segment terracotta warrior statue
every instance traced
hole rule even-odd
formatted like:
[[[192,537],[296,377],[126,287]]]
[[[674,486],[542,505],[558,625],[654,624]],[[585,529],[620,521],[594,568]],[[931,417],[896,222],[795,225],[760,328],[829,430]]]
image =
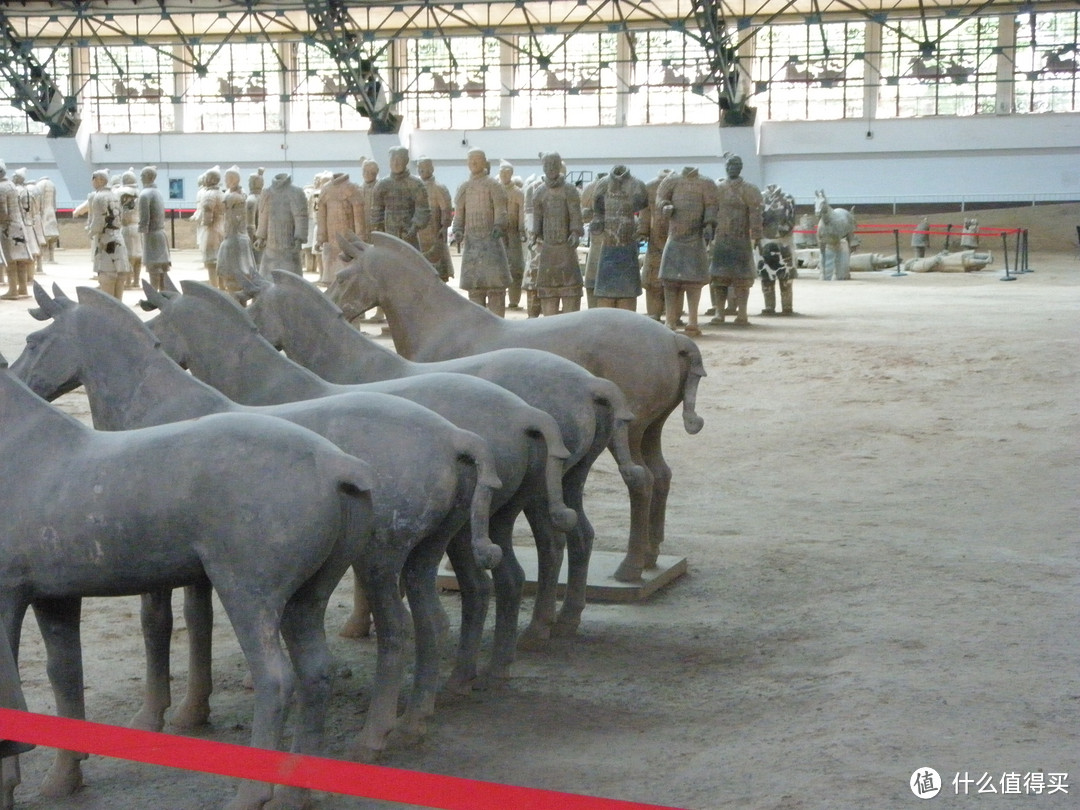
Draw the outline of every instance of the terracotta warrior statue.
[[[121,205],[122,215],[122,233],[131,269],[126,288],[139,289],[142,264],[142,242],[138,226],[137,200],[139,192],[138,179],[132,166],[121,175],[121,184],[116,190]]]
[[[524,193],[514,182],[513,165],[504,159],[500,164],[498,178],[506,194],[508,219],[504,240],[511,276],[511,281],[508,291],[508,309],[520,309],[524,268],[524,257],[523,244],[526,237],[524,214]]]
[[[594,207],[596,189],[605,176],[607,172],[599,172],[592,181],[586,184],[580,193],[582,223],[589,226],[589,240],[583,276],[583,283],[587,307],[591,309],[597,306],[594,292],[596,275],[604,242],[603,232],[593,234],[592,223],[595,214]]]
[[[375,186],[377,185],[380,168],[376,161],[369,159],[363,159],[361,167],[363,182],[361,186],[363,196],[365,231],[360,235],[366,243],[371,241],[372,221],[371,214],[373,207],[373,198]]]
[[[541,311],[537,287],[537,277],[540,247],[528,237],[534,230],[535,194],[543,184],[543,176],[530,175],[523,183],[525,231],[526,235],[525,252],[525,265],[522,282],[522,288],[526,298],[526,307],[527,317],[531,319],[540,317]]]
[[[143,168],[140,174],[142,189],[137,199],[138,219],[138,229],[142,238],[143,262],[146,268],[152,286],[159,291],[167,289],[167,275],[171,265],[170,249],[165,229],[166,225],[164,199],[156,184],[157,168],[152,165]]]
[[[0,261],[5,262],[8,289],[0,298],[10,300],[28,297],[28,285],[32,277],[33,259],[26,236],[24,222],[15,185],[7,175],[6,165],[0,160]]]
[[[118,299],[122,299],[130,268],[121,231],[122,212],[119,198],[109,186],[109,175],[107,171],[99,170],[93,173],[91,178],[94,191],[90,201],[89,220],[87,228],[91,238],[94,269],[98,277],[100,289]]]
[[[332,283],[337,273],[344,265],[338,245],[339,236],[350,234],[360,235],[365,232],[363,194],[359,186],[351,180],[348,173],[335,173],[321,188],[316,220],[316,250],[321,253],[322,263],[319,283],[326,285]]]
[[[581,215],[581,200],[577,188],[566,182],[563,161],[558,153],[551,152],[542,155],[543,177],[535,192],[533,203],[533,227],[529,238],[539,249],[536,284],[542,315],[551,315],[580,310],[583,280],[576,250],[584,231]]]
[[[264,188],[264,177],[265,169],[261,167],[248,177],[248,192],[245,202],[245,206],[248,237],[252,245],[253,252],[257,267],[261,261],[261,250],[255,249],[258,223],[258,212],[259,198]]]
[[[685,333],[693,338],[702,335],[698,323],[698,312],[701,290],[709,281],[708,264],[705,243],[713,238],[717,214],[717,198],[716,185],[709,179],[701,176],[697,168],[688,166],[677,172],[673,172],[663,179],[658,188],[654,216],[658,213],[668,220],[668,233],[661,257],[659,275],[664,288],[666,325],[673,330],[677,328],[685,299],[688,315]]]
[[[303,187],[307,206],[307,229],[301,249],[301,266],[303,272],[317,273],[322,280],[322,252],[317,249],[317,222],[318,210],[320,205],[322,188],[333,177],[331,172],[319,172],[314,175],[311,182]]]
[[[724,323],[726,305],[730,300],[736,311],[734,323],[738,325],[748,325],[747,308],[749,292],[758,273],[753,251],[763,234],[762,225],[763,206],[761,190],[741,178],[743,163],[739,156],[730,156],[726,163],[726,178],[718,183],[717,225],[711,251],[710,274],[714,293],[716,312],[713,323]]]
[[[470,301],[485,307],[498,316],[504,316],[506,294],[511,278],[503,240],[507,225],[507,206],[506,195],[500,183],[489,175],[490,165],[485,153],[477,148],[468,153],[469,179],[460,185],[455,196],[455,213],[452,227],[453,241],[462,245],[460,288],[468,293]]]
[[[929,234],[930,230],[930,226],[928,217],[924,217],[918,224],[912,233],[911,240],[911,246],[914,250],[916,258],[921,258],[925,257],[930,244]]]
[[[627,166],[619,164],[597,184],[593,205],[594,212],[590,232],[603,234],[603,244],[597,269],[594,293],[598,307],[613,307],[636,311],[637,299],[641,292],[638,240],[638,213],[648,206],[646,184],[631,175]]]
[[[435,180],[433,160],[422,156],[417,162],[418,175],[427,190],[430,217],[427,224],[418,231],[417,235],[421,251],[434,268],[444,282],[455,276],[448,245],[448,233],[453,221],[453,202],[448,188]]]
[[[763,235],[769,242],[762,242],[760,249],[762,259],[758,263],[764,301],[763,316],[776,316],[776,287],[780,288],[781,306],[780,315],[793,315],[793,282],[797,275],[790,238],[795,226],[795,200],[791,195],[784,193],[777,184],[768,184],[763,194]]]
[[[646,312],[651,319],[660,321],[664,314],[664,291],[659,275],[661,257],[668,234],[668,218],[659,211],[656,201],[657,193],[664,178],[671,174],[671,169],[662,169],[657,176],[645,184],[648,201],[648,205],[639,213],[638,226],[639,238],[645,240],[647,245],[642,270],[642,284],[645,294]]]
[[[979,224],[977,218],[964,218],[964,226],[959,242],[961,250],[974,250],[978,248],[979,244]]]
[[[301,250],[308,228],[307,200],[302,188],[293,185],[289,173],[280,173],[275,175],[269,187],[265,189],[260,197],[256,246],[264,252],[259,266],[261,274],[268,275],[276,268],[302,275]]]
[[[12,178],[18,197],[19,210],[23,221],[29,251],[32,259],[27,280],[28,285],[32,285],[35,272],[41,261],[43,236],[40,218],[40,206],[35,185],[27,183],[27,168],[23,167],[13,171]]]
[[[215,166],[204,173],[200,178],[200,187],[196,199],[196,210],[193,216],[197,223],[197,242],[202,254],[203,264],[207,271],[210,286],[219,287],[217,275],[217,253],[224,235],[223,210],[223,194],[220,188],[221,176],[219,167]]]
[[[225,171],[225,184],[226,188],[223,199],[224,215],[223,219],[225,236],[219,248],[217,263],[219,280],[222,289],[233,291],[241,289],[240,276],[253,277],[258,271],[247,230],[247,214],[246,205],[247,195],[241,186],[241,175],[239,167],[234,165]]]
[[[41,194],[42,217],[45,242],[42,247],[43,253],[43,262],[51,264],[55,263],[55,248],[59,246],[60,238],[56,213],[56,186],[49,177],[41,177],[36,184]]]
[[[372,193],[372,208],[368,215],[371,231],[380,231],[401,239],[419,250],[418,231],[428,224],[430,217],[427,188],[421,180],[409,172],[410,155],[407,148],[400,146],[389,149],[390,175],[377,182]]]

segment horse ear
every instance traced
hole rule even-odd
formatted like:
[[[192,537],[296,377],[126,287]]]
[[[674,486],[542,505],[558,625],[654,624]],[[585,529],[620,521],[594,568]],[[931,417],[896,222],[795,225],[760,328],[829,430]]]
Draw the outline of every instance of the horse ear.
[[[168,301],[166,296],[155,288],[147,280],[143,279],[142,284],[144,295],[146,295],[146,299],[139,302],[139,306],[145,311],[161,310],[167,305]]]
[[[339,234],[338,238],[338,242],[343,254],[351,260],[360,258],[366,244],[355,235],[351,234]]]

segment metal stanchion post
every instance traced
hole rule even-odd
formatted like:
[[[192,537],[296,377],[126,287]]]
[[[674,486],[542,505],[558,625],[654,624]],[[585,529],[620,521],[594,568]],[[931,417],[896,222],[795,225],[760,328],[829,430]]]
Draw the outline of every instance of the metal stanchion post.
[[[176,249],[176,236],[175,232],[176,210],[174,209],[170,209],[170,219],[171,241],[170,249],[174,250]]]
[[[896,270],[891,276],[907,276],[906,272],[902,271],[902,266],[901,261],[900,250],[899,229],[894,229],[894,239],[897,261]]]
[[[1005,267],[1005,276],[999,280],[1003,281],[1011,281],[1016,280],[1016,276],[1010,275],[1009,261],[1007,239],[1007,233],[1003,231],[1001,235],[1003,243],[1003,252]]]
[[[1030,268],[1029,261],[1029,245],[1028,241],[1029,237],[1029,232],[1026,228],[1021,231],[1022,246],[1021,253],[1021,272],[1028,273],[1035,272]]]

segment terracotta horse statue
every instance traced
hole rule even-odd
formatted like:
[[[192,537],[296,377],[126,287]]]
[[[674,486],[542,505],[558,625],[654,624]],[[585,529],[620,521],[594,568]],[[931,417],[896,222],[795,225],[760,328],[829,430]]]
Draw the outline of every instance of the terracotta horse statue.
[[[356,744],[357,754],[366,758],[381,748],[395,721],[408,641],[398,589],[403,582],[413,611],[417,656],[414,685],[403,727],[418,727],[430,712],[438,684],[438,625],[443,621],[436,588],[437,567],[446,551],[454,562],[468,608],[462,631],[470,638],[481,631],[484,600],[474,574],[472,546],[486,551],[491,491],[498,483],[490,450],[476,435],[459,429],[429,410],[399,398],[376,393],[353,394],[263,408],[242,407],[183,370],[164,353],[146,326],[128,307],[95,289],[79,288],[78,304],[55,287],[53,299],[37,284],[35,317],[52,322],[28,337],[26,348],[11,369],[42,397],[52,399],[82,384],[88,398],[94,423],[100,429],[119,431],[170,423],[220,412],[267,414],[306,427],[373,465],[373,536],[358,549],[351,560],[366,620],[369,600],[379,641],[372,701]],[[160,627],[148,641],[146,697],[132,725],[159,731],[171,700],[169,682],[170,594],[162,590],[144,602],[144,624]],[[209,715],[211,606],[208,593],[186,592],[191,643],[188,694],[173,716],[174,724],[189,728],[205,723]],[[246,468],[238,477],[259,492],[264,478],[286,477],[287,470]]]
[[[818,218],[817,233],[818,244],[822,252],[821,259],[822,278],[828,280],[835,274],[836,279],[841,280],[850,278],[850,270],[849,261],[851,248],[857,246],[856,227],[853,209],[833,208],[829,205],[824,189],[815,191],[815,213]]]
[[[331,659],[322,628],[328,600],[355,553],[369,542],[372,532],[371,469],[312,431],[276,418],[254,413],[211,415],[199,420],[121,432],[95,431],[43,401],[10,372],[0,370],[0,458],[10,499],[0,549],[0,618],[15,660],[26,609],[33,606],[47,649],[49,676],[60,716],[85,719],[79,616],[82,597],[133,595],[185,586],[218,592],[250,667],[255,689],[251,746],[270,749],[281,747],[288,701],[295,687],[299,716],[292,746],[297,753],[319,753],[330,692]],[[60,750],[40,790],[48,797],[66,796],[81,786],[81,753]],[[259,782],[242,782],[229,808],[257,810],[277,793],[282,806],[299,808],[303,796]]]
[[[631,482],[644,474],[630,459],[627,425],[634,417],[627,409],[622,391],[612,382],[595,376],[576,363],[546,351],[524,348],[509,348],[441,361],[418,363],[402,357],[351,326],[340,309],[307,280],[286,271],[272,271],[271,279],[242,277],[243,296],[251,298],[247,311],[262,335],[294,361],[331,382],[346,384],[366,383],[437,372],[459,373],[479,377],[509,390],[533,406],[554,416],[569,452],[563,479],[563,500],[578,513],[577,523],[567,534],[568,566],[566,593],[561,611],[555,616],[556,595],[554,587],[544,587],[536,595],[533,621],[522,635],[522,643],[535,646],[551,635],[571,635],[576,631],[585,602],[589,554],[594,532],[584,512],[584,489],[591,466],[609,443],[620,462],[620,473]],[[554,586],[554,578],[541,578]],[[557,569],[562,558],[551,562]]]
[[[493,569],[496,609],[495,636],[488,673],[493,677],[506,677],[515,652],[518,613],[525,575],[513,554],[512,531],[515,518],[524,512],[538,544],[538,559],[561,559],[562,533],[573,527],[577,514],[562,501],[563,460],[568,456],[552,417],[503,388],[479,378],[461,374],[434,373],[359,385],[333,385],[285,357],[258,333],[246,312],[231,296],[200,282],[182,281],[183,295],[162,295],[144,285],[149,304],[160,311],[148,324],[167,354],[198,377],[239,403],[265,405],[331,396],[351,392],[378,392],[400,396],[431,409],[456,425],[482,437],[491,450],[501,485],[492,491],[490,537],[503,551],[503,563]],[[473,668],[481,637],[469,638],[469,654],[462,654],[449,681],[451,688],[466,692],[477,676]],[[557,578],[558,571],[549,565],[540,575]],[[534,441],[542,436],[547,451],[538,452]]]
[[[379,304],[384,309],[397,352],[411,360],[424,362],[457,358],[510,347],[542,349],[572,360],[593,373],[617,384],[635,418],[628,428],[632,460],[646,469],[645,481],[630,483],[631,520],[627,554],[615,575],[620,581],[639,581],[645,568],[655,567],[663,537],[671,471],[662,454],[661,432],[668,416],[682,403],[684,427],[692,434],[702,429],[703,421],[694,411],[698,382],[706,375],[698,348],[690,338],[675,333],[652,320],[624,310],[602,308],[525,321],[503,319],[470,302],[440,280],[422,254],[398,238],[376,232],[370,245],[356,237],[339,239],[350,263],[337,275],[327,294],[350,319]]]

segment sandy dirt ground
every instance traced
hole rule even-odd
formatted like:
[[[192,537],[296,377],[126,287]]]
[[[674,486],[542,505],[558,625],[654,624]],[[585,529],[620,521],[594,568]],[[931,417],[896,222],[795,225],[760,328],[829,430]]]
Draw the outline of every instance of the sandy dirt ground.
[[[754,318],[751,328],[708,327],[700,345],[708,371],[697,403],[706,428],[689,437],[677,416],[669,421],[664,448],[674,472],[665,551],[689,559],[689,573],[642,604],[589,604],[577,638],[520,654],[509,684],[442,701],[423,744],[388,750],[383,765],[700,810],[727,808],[901,808],[919,804],[908,783],[916,769],[935,768],[945,783],[936,804],[976,808],[1002,805],[1009,774],[1067,774],[1068,793],[1012,796],[1024,808],[1076,807],[1080,801],[1080,433],[1080,259],[1075,244],[1076,207],[1001,215],[1009,222],[1030,218],[1033,271],[1005,284],[1000,258],[980,273],[894,276],[891,270],[857,274],[847,282],[821,282],[806,273],[795,285],[796,318]],[[36,789],[53,752],[40,748],[23,757],[23,784],[15,794],[20,810],[198,810],[223,806],[234,788],[229,779],[94,757],[84,765],[86,787],[68,800],[43,799]],[[83,621],[88,719],[123,725],[138,708],[143,666],[137,599],[87,600]],[[336,636],[351,604],[351,577],[335,593],[327,619],[333,651],[347,676],[336,680],[326,753],[342,758],[365,715],[375,646]],[[252,696],[243,686],[244,662],[219,609],[212,725],[199,736],[242,744],[249,734]],[[586,495],[600,550],[624,548],[628,502],[616,470],[606,457],[593,469]],[[38,629],[28,620],[21,648],[21,668],[31,710],[53,712]],[[0,302],[0,351],[12,360],[35,325],[24,302]],[[71,246],[41,279],[71,292],[89,276],[86,253]],[[186,634],[179,611],[174,644],[175,700],[183,692],[186,670]],[[316,800],[323,810],[401,806],[324,794]],[[177,253],[177,276],[203,278],[192,250]],[[85,399],[78,392],[64,397],[60,407],[86,418]],[[456,629],[456,595],[447,592],[442,599]],[[754,288],[751,313],[760,309],[760,287]],[[519,524],[519,544],[532,542]]]

